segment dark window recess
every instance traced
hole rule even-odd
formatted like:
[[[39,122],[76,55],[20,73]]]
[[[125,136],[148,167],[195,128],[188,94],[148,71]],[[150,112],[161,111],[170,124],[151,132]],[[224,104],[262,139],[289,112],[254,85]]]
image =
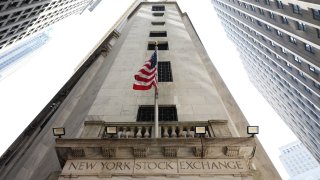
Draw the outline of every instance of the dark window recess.
[[[263,15],[264,15],[264,10],[259,8],[258,9],[260,14]]]
[[[177,110],[175,106],[174,105],[168,106],[163,106],[159,105],[158,114],[158,120],[161,121],[178,121],[177,112]],[[138,110],[137,121],[154,121],[154,106],[150,105],[145,105],[147,106],[140,106]]]
[[[289,24],[288,19],[286,17],[282,16],[280,16],[283,24]]]
[[[149,37],[167,37],[167,32],[165,31],[152,31],[151,33],[150,31]]]
[[[165,11],[165,6],[152,6],[152,11]]]
[[[305,50],[309,52],[314,53],[313,47],[311,45],[307,44],[305,44]]]
[[[166,23],[164,22],[151,22],[152,25],[157,25],[162,26]]]
[[[11,17],[15,17],[21,14],[22,11],[17,12],[13,13]]]
[[[277,8],[279,9],[283,9],[283,5],[282,1],[278,0],[276,0]]]
[[[266,5],[270,5],[270,0],[264,0],[264,1]]]
[[[300,10],[300,6],[298,5],[292,4],[292,7],[293,13],[297,14],[301,14]]]
[[[289,37],[289,41],[294,44],[296,44],[296,39],[294,37],[290,36]]]
[[[153,16],[164,16],[164,13],[153,13]]]
[[[320,30],[318,29],[316,29],[317,33],[317,37],[320,38]]]
[[[306,31],[306,24],[299,22],[297,22],[297,29],[302,31]]]
[[[8,15],[2,15],[4,16],[0,16],[0,20],[5,20],[10,16]]]
[[[8,5],[7,9],[16,8],[18,4],[18,2],[12,2]]]
[[[32,11],[33,8],[28,8],[30,9],[26,9],[24,12],[24,13],[28,13]]]
[[[158,50],[169,50],[168,43],[169,42],[165,42],[161,43],[161,41],[158,45]],[[153,43],[149,43],[148,46],[148,50],[155,50],[155,44]]]
[[[320,21],[320,10],[312,9],[313,14],[313,18]]]
[[[262,26],[261,22],[257,20],[256,21],[259,26]]]
[[[158,82],[172,82],[173,80],[172,75],[171,66],[170,62],[165,62],[161,61],[159,62],[158,63]]]

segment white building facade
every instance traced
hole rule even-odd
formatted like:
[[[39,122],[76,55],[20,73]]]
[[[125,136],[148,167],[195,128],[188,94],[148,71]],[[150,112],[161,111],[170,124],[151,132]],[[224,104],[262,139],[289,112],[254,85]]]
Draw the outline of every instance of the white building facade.
[[[301,179],[308,180],[316,180],[320,179],[320,165],[312,155],[305,147],[301,142],[297,141],[296,141],[280,148],[281,153],[280,158],[281,161],[286,170],[290,176],[290,180],[297,180]]]

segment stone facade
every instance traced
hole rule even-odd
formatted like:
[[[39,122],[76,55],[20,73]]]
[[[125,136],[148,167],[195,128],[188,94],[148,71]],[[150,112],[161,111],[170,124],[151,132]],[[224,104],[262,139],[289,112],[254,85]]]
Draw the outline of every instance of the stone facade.
[[[247,122],[222,80],[205,51],[197,35],[187,14],[181,12],[177,3],[171,2],[142,2],[130,8],[124,15],[115,29],[102,42],[81,66],[87,68],[67,94],[66,98],[60,101],[47,125],[33,135],[32,143],[26,143],[23,153],[18,151],[17,156],[11,156],[14,160],[6,159],[8,165],[4,166],[4,179],[141,179],[247,179],[280,179],[279,175],[261,146],[257,138],[249,137],[246,133]],[[137,122],[137,116],[139,105],[154,105],[154,91],[133,91],[132,87],[134,80],[133,76],[150,56],[152,51],[147,50],[148,43],[156,40],[163,42],[167,41],[169,45],[169,50],[159,52],[159,61],[170,61],[172,70],[173,82],[159,82],[159,105],[176,105],[178,121],[159,121],[159,138],[154,138],[154,122],[147,121]],[[65,127],[66,135],[55,140],[52,136],[52,127]],[[151,8],[155,5],[165,6],[164,17],[153,16]],[[167,31],[167,37],[149,37],[149,31]],[[196,126],[205,127],[205,134],[195,134]],[[164,26],[153,26],[152,21],[165,21]],[[107,132],[108,128],[113,130],[116,126],[116,134]]]

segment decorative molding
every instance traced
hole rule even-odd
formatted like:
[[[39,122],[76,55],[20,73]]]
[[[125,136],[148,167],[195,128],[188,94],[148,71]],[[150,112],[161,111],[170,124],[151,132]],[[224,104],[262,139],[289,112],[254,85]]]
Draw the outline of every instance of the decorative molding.
[[[72,157],[84,157],[85,156],[85,152],[83,148],[71,148],[71,153]]]
[[[240,147],[238,146],[226,146],[226,148],[225,155],[228,156],[239,156]]]
[[[201,157],[202,155],[202,148],[200,147],[194,147],[193,150],[194,155],[197,157]]]
[[[164,156],[167,157],[177,157],[178,151],[179,151],[179,147],[164,147]]]
[[[194,147],[193,150],[194,155],[197,157],[206,157],[208,150],[208,148],[206,147]]]
[[[103,156],[109,158],[115,158],[117,154],[117,148],[113,148],[101,147],[102,155]]]
[[[141,147],[137,148],[139,147],[134,147],[133,149],[133,153],[134,157],[142,158],[143,157],[147,157],[148,151],[149,153],[149,148],[147,147]]]

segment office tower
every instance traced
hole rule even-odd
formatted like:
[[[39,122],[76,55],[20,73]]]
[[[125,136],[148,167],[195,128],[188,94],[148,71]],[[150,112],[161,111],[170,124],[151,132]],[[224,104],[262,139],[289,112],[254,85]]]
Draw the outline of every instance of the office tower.
[[[16,46],[12,47],[8,50],[0,54],[0,80],[12,72],[23,58],[24,57],[29,54],[41,47],[48,42],[49,38],[49,31],[45,31],[33,37],[31,37],[23,42],[17,44]]]
[[[99,4],[100,4],[101,0],[97,0],[93,2],[88,9],[91,13]]]
[[[305,147],[301,142],[297,141],[296,141],[280,148],[281,153],[280,158],[281,161],[286,170],[290,176],[290,180],[299,180],[301,179],[316,180],[320,178],[320,165],[307,149]]]
[[[0,178],[7,179],[38,179],[43,177],[55,179],[134,179],[138,178],[155,179],[281,179],[258,140],[252,135],[247,134],[248,123],[218,73],[207,54],[187,14],[182,12],[175,1],[157,2],[140,2],[136,1],[124,14],[114,27],[94,49],[75,74],[57,94],[33,122],[4,155],[0,162],[2,167]],[[158,42],[157,60],[158,76],[158,124],[154,119],[154,105],[155,96],[154,87],[146,91],[133,90],[134,76],[150,57],[155,58],[155,42]],[[248,129],[258,131],[254,126]],[[53,137],[52,130],[58,138]]]
[[[80,13],[85,6],[91,1],[89,0],[6,0],[0,2],[0,49],[4,48],[52,24],[73,14]]]
[[[235,43],[240,54],[245,68],[252,82],[300,140],[311,152],[316,159],[320,162],[320,97],[319,69],[320,49],[320,2],[307,0],[303,1],[297,0],[277,1],[261,0],[212,0],[212,3],[230,39]]]

